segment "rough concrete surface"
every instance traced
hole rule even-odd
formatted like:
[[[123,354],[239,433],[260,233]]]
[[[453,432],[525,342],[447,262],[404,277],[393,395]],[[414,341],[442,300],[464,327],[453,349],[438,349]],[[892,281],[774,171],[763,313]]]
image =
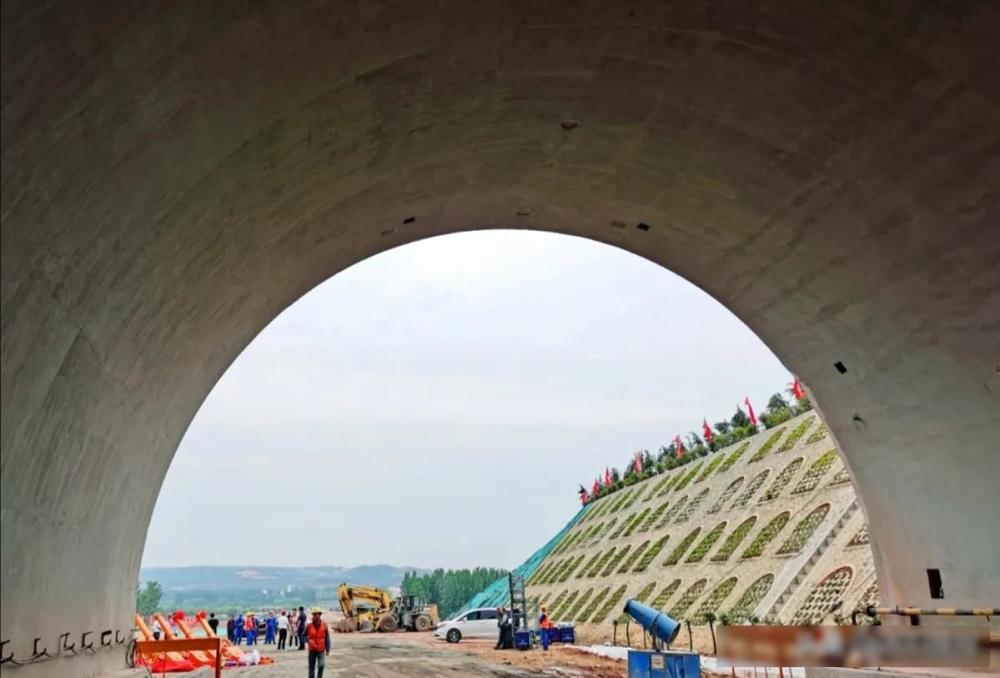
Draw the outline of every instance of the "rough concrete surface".
[[[744,320],[808,386],[845,455],[870,524],[883,601],[931,606],[925,568],[940,568],[950,607],[1000,600],[1000,540],[995,539],[1000,331],[1000,99],[995,66],[998,7],[995,2],[800,3],[578,2],[394,2],[78,4],[13,0],[2,4],[2,422],[2,637],[19,658],[30,653],[34,638],[129,629],[143,541],[160,484],[191,417],[224,370],[269,320],[322,280],[374,253],[428,236],[480,228],[539,228],[608,242],[659,263],[702,287]],[[60,661],[82,676],[104,669],[98,658]]]

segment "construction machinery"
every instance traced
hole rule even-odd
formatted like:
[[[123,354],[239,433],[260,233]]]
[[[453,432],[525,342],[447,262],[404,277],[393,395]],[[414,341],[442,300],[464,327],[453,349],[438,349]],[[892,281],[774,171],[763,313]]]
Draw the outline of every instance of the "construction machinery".
[[[376,587],[351,585],[344,583],[338,587],[338,598],[345,618],[334,625],[335,630],[340,632],[369,631],[391,632],[401,629],[417,631],[430,631],[435,627],[439,619],[436,605],[426,605],[418,598],[412,595],[403,595],[395,599],[387,592]]]

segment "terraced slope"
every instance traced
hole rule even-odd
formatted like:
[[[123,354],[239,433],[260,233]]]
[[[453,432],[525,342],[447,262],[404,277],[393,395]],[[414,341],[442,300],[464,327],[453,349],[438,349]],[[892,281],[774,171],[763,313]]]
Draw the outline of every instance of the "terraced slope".
[[[623,601],[634,597],[652,601],[655,606],[698,626],[711,614],[743,619],[753,616],[789,623],[835,622],[860,603],[877,599],[873,562],[864,517],[839,456],[816,413],[810,412],[691,464],[652,477],[589,504],[527,578],[529,598],[536,604],[547,604],[557,621],[575,621],[583,638],[596,641],[610,639]]]

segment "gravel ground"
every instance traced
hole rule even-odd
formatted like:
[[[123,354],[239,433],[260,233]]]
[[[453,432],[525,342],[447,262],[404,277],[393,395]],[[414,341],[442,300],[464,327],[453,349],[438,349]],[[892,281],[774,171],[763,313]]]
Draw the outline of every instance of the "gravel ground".
[[[375,678],[403,676],[508,677],[517,678],[543,676],[562,678],[624,678],[626,671],[624,663],[555,646],[544,654],[539,648],[524,653],[515,650],[497,651],[489,641],[466,641],[453,645],[435,640],[430,633],[397,633],[393,634],[338,634],[333,637],[333,649],[327,660],[325,676],[361,676]],[[297,651],[276,652],[266,648],[262,653],[275,659],[275,664],[225,670],[224,675],[233,677],[288,678],[305,678],[307,673],[306,653]]]

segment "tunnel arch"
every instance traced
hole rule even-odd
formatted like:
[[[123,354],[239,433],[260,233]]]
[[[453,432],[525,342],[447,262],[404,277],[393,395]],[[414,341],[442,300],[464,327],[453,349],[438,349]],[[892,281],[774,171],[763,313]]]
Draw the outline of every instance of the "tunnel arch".
[[[607,242],[654,261],[701,287],[741,318],[808,385],[847,461],[868,517],[884,604],[929,605],[924,568],[940,568],[953,608],[1000,598],[1000,583],[982,565],[1000,562],[989,506],[1000,474],[994,455],[1000,348],[998,206],[1000,118],[991,70],[997,7],[975,1],[943,7],[742,5],[709,9],[684,3],[552,3],[514,10],[506,3],[377,6],[366,2],[264,7],[189,5],[105,9],[10,2],[3,5],[2,306],[3,618],[19,620],[9,637],[22,654],[34,637],[55,637],[66,629],[128,628],[145,528],[173,450],[212,385],[265,323],[319,282],[367,256],[420,238],[478,228],[538,228]],[[79,674],[106,669],[116,658],[91,660]]]

